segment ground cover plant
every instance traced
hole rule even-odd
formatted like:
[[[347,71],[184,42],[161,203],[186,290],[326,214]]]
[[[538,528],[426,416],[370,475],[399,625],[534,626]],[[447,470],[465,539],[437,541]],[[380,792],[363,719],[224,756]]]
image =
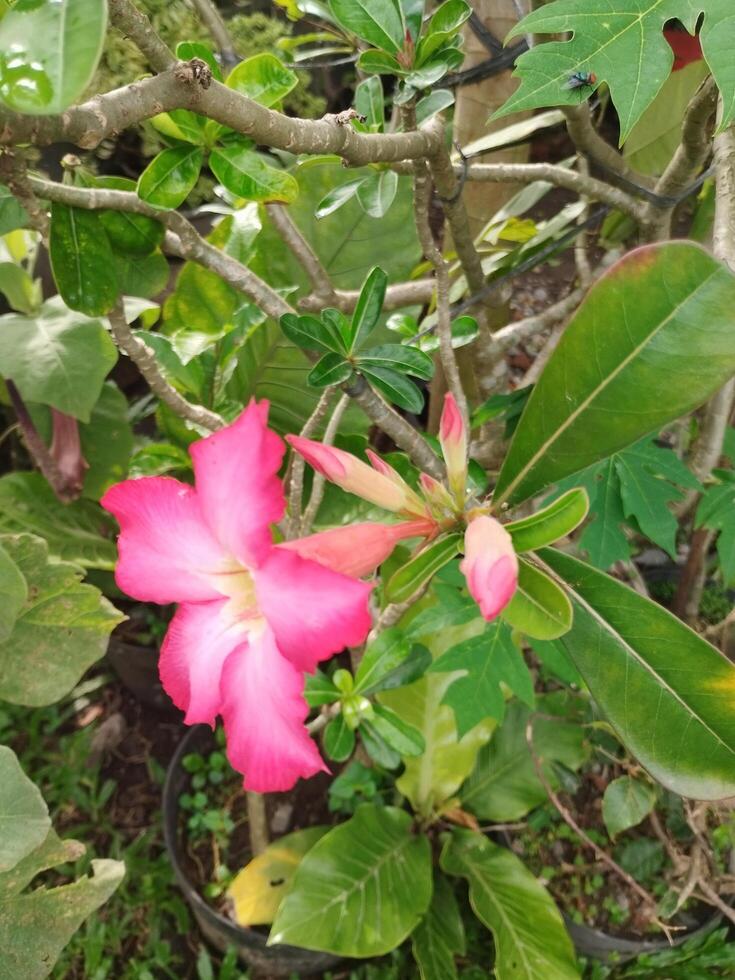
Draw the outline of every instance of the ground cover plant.
[[[202,0],[167,8],[153,0],[0,0],[0,464],[0,929],[3,978],[245,976],[536,978],[726,976],[732,967],[735,722],[731,630],[735,567],[735,332],[735,84],[729,66],[735,23],[720,0],[521,3],[401,0],[282,0],[246,14]],[[511,66],[516,81],[505,102],[482,97]],[[476,138],[457,141],[471,102],[483,109]],[[533,148],[535,162],[496,161],[519,147]],[[472,39],[488,56],[466,67]]]

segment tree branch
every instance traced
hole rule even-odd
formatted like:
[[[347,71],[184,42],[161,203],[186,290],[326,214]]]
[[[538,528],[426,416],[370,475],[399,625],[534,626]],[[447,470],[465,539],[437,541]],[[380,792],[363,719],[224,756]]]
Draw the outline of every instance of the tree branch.
[[[292,451],[289,475],[289,517],[287,538],[290,540],[300,535],[303,488],[303,482],[305,470],[305,459],[299,454]],[[333,389],[327,387],[323,392],[314,410],[299,433],[302,438],[313,438],[320,424],[327,412],[333,393]]]
[[[214,3],[209,0],[190,0],[216,43],[224,63],[230,66],[237,64],[240,59],[234,49],[233,43],[225,23]]]
[[[390,285],[387,288],[383,306],[383,311],[390,311],[413,305],[426,305],[431,301],[436,285],[435,280],[428,278]],[[354,310],[360,294],[360,290],[344,290],[336,289],[330,300],[331,304],[346,313],[350,313]],[[306,311],[320,311],[324,304],[316,293],[302,298],[298,302],[299,307]]]
[[[8,378],[5,382],[6,389],[14,411],[28,451],[31,458],[46,480],[57,498],[63,502],[70,502],[79,496],[79,489],[69,486],[59,467],[53,458],[49,449],[41,437],[14,382]]]
[[[120,301],[117,306],[108,314],[112,335],[118,347],[131,358],[155,395],[180,417],[211,431],[216,431],[225,424],[222,417],[206,408],[189,402],[166,381],[157,363],[153,350],[135,335],[128,324]]]
[[[334,306],[337,302],[335,291],[328,274],[320,260],[291,217],[286,206],[273,203],[265,205],[267,212],[281,238],[304,269],[312,286],[316,309],[320,309],[324,306]]]
[[[567,130],[577,150],[588,159],[590,163],[596,163],[604,170],[613,175],[618,175],[643,186],[651,186],[653,181],[632,168],[625,160],[623,156],[600,135],[594,126],[588,103],[584,103],[577,106],[566,106],[560,107],[566,119]]]
[[[315,470],[313,478],[311,495],[301,521],[301,535],[309,533],[323,499],[326,481],[324,476]],[[321,442],[327,446],[333,445],[343,416],[348,406],[350,400],[348,394],[343,394],[334,409]]]
[[[129,37],[144,55],[153,69],[157,72],[162,72],[171,68],[176,62],[176,57],[155,31],[148,17],[144,14],[129,0],[108,0],[108,8],[111,22],[123,35]]]

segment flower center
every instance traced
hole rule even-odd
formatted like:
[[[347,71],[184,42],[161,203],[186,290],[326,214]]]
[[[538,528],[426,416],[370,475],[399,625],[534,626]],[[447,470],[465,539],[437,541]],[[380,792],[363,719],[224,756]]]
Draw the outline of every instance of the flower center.
[[[254,580],[249,570],[235,559],[231,559],[226,567],[215,575],[214,584],[218,591],[229,600],[225,608],[225,613],[232,621],[236,622],[249,631],[262,628],[265,621],[258,606]]]

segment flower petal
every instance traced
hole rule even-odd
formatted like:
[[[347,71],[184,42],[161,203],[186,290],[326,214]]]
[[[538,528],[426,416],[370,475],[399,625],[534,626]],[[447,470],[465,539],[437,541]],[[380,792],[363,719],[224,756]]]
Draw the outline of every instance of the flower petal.
[[[218,598],[220,594],[215,587],[214,577],[228,566],[227,555],[204,521],[197,494],[190,486],[168,477],[145,477],[116,484],[108,490],[101,500],[101,505],[117,518],[121,531],[118,541],[119,557],[115,573],[116,582],[121,590],[136,599],[164,604],[179,601],[201,601]]]
[[[349,646],[357,645],[364,640],[372,624],[367,602],[372,586],[333,571],[316,562],[301,557],[293,551],[275,546],[267,559],[253,574],[258,605],[275,635],[278,648],[299,670],[313,672],[319,662]]]
[[[226,658],[239,646],[247,642],[247,633],[226,614],[227,599],[201,603],[186,603],[179,606],[170,624],[162,645],[159,663],[159,672],[164,689],[176,706],[186,713],[185,724],[207,723],[214,726],[216,716],[221,710],[221,675]]]
[[[267,428],[268,403],[252,401],[235,422],[189,447],[194,467],[196,487],[206,519],[216,537],[228,551],[245,564],[254,566],[271,546],[270,524],[281,519],[285,508],[283,489],[277,474],[285,451],[283,441]]]
[[[275,547],[294,551],[303,558],[310,559],[335,571],[354,578],[359,578],[372,572],[389,557],[398,542],[407,538],[432,536],[436,526],[428,520],[397,523],[392,525],[376,523],[360,523],[331,529],[303,538],[281,543]]]
[[[447,470],[448,481],[456,500],[459,505],[464,503],[467,472],[467,429],[461,412],[452,393],[446,393],[440,421],[439,438]]]
[[[465,556],[459,567],[466,578],[469,591],[480,607],[481,613],[486,620],[491,621],[507,606],[516,590],[518,577],[518,561],[513,548],[511,536],[497,520],[488,516],[480,516],[470,522],[465,535]]]
[[[260,634],[251,636],[249,644],[241,647],[226,660],[222,676],[223,705],[222,710],[227,738],[227,755],[233,767],[244,774],[244,789],[258,792],[280,792],[290,789],[299,777],[306,778],[327,769],[303,724],[309,710],[303,697],[303,675],[279,652],[272,632],[266,627]]]
[[[424,510],[419,499],[397,473],[398,483],[392,474],[386,474],[387,465],[383,468],[371,467],[346,451],[299,436],[290,435],[286,437],[288,443],[297,452],[320,474],[343,489],[387,510],[395,512],[414,513],[418,507],[418,513],[423,514]]]

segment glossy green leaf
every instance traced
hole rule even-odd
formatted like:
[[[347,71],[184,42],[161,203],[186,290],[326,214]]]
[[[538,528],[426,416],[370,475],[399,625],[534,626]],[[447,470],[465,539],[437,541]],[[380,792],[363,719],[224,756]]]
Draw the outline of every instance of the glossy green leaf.
[[[458,33],[463,23],[471,16],[472,8],[463,0],[445,0],[430,18],[417,49],[416,58],[416,64],[421,66]]]
[[[333,828],[313,846],[300,863],[291,888],[279,910],[268,943],[287,943],[346,956],[367,957],[385,954],[395,948],[410,934],[428,909],[432,891],[431,853],[427,837],[413,834],[411,814],[396,808],[364,804],[350,820]]]
[[[695,32],[699,15],[706,14],[699,34],[705,58],[723,94],[724,109],[722,125],[728,125],[735,112],[735,82],[729,57],[732,34],[731,27],[732,7],[728,0],[628,0],[609,9],[590,10],[587,0],[556,0],[531,13],[512,29],[507,39],[526,33],[554,34],[572,32],[571,41],[554,41],[537,47],[518,58],[517,71],[522,83],[501,110],[501,114],[544,106],[576,104],[590,95],[590,88],[568,89],[571,74],[582,71],[595,72],[599,83],[606,82],[620,120],[622,143],[670,74],[674,58],[673,51],[662,33],[665,22],[679,18],[691,33]]]
[[[356,190],[357,198],[366,214],[373,218],[382,218],[390,208],[395,198],[398,186],[398,174],[391,170],[384,170],[373,174],[361,181]]]
[[[626,775],[613,780],[606,786],[602,801],[602,814],[605,825],[610,836],[614,837],[626,830],[638,825],[653,809],[656,803],[656,792],[650,782]]]
[[[523,658],[513,641],[510,627],[501,621],[488,625],[483,633],[453,646],[432,664],[430,672],[454,672],[456,677],[450,684],[440,703],[453,708],[458,736],[461,737],[489,717],[501,722],[505,713],[505,698],[500,685],[505,684],[527,704],[532,707],[535,703],[533,682]]]
[[[558,638],[568,631],[572,624],[573,615],[571,602],[562,588],[539,568],[526,559],[520,559],[518,585],[514,596],[501,614],[503,619],[516,629],[530,637],[542,640],[550,640]]]
[[[632,443],[695,408],[735,373],[735,339],[728,312],[735,304],[735,276],[702,249],[692,243],[667,243],[642,247],[628,254],[597,282],[570,323],[529,398],[498,479],[494,500],[520,502],[547,486]]]
[[[427,354],[415,348],[396,344],[386,344],[365,350],[355,361],[360,371],[366,368],[385,367],[403,374],[411,375],[426,380],[430,380],[434,372],[434,362]]]
[[[373,762],[378,766],[387,770],[396,770],[400,765],[402,760],[398,752],[391,748],[374,727],[370,719],[364,719],[360,725],[360,736],[362,747]]]
[[[157,250],[147,255],[138,255],[118,253],[115,257],[115,269],[120,291],[123,295],[145,298],[154,298],[163,292],[168,284],[170,271],[168,261],[161,251]]]
[[[289,888],[296,870],[303,857],[329,829],[323,825],[296,831],[281,837],[267,846],[264,851],[252,859],[235,877],[226,893],[234,904],[234,918],[240,926],[268,925],[273,922],[279,906]]]
[[[701,498],[696,512],[695,521],[697,527],[706,527],[717,532],[716,546],[721,570],[726,584],[730,586],[735,580],[735,481],[732,471],[721,470],[716,472],[719,482],[707,488]]]
[[[405,25],[401,8],[398,0],[329,0],[329,6],[333,15],[341,26],[369,44],[389,52],[396,52],[402,49],[405,35]]]
[[[387,74],[399,77],[406,75],[406,71],[399,63],[395,57],[383,51],[370,49],[361,53],[357,62],[357,66],[363,73]]]
[[[423,408],[424,402],[423,394],[415,384],[393,369],[368,365],[363,365],[360,369],[362,373],[375,388],[392,403],[415,414],[420,414]]]
[[[432,902],[428,912],[412,934],[412,952],[418,966],[421,980],[454,980],[457,975],[455,963],[455,955],[464,955],[466,946],[464,927],[459,907],[451,886],[443,874],[435,873]]]
[[[376,266],[371,270],[362,286],[352,318],[349,330],[349,348],[350,352],[357,350],[376,326],[381,313],[388,281],[387,275],[381,268]]]
[[[357,190],[359,186],[365,178],[361,177],[344,183],[337,186],[330,190],[320,201],[315,212],[315,218],[321,219],[331,214],[340,208],[356,195]]]
[[[528,517],[508,523],[505,527],[512,537],[514,550],[518,553],[534,550],[552,543],[569,534],[583,521],[589,511],[589,498],[585,488],[575,488],[568,491],[547,506]]]
[[[97,504],[87,500],[79,500],[69,504],[60,503],[40,473],[16,472],[0,477],[0,534],[32,533],[44,538],[51,556],[85,567],[113,570],[117,559],[117,550],[114,542],[115,526],[113,521]]]
[[[305,674],[305,690],[304,695],[308,705],[314,707],[332,703],[340,698],[340,692],[329,677],[322,670],[317,669],[313,674]]]
[[[10,634],[17,617],[27,598],[27,585],[24,577],[17,565],[0,543],[0,642],[4,642]]]
[[[228,144],[213,151],[210,156],[209,165],[218,180],[232,193],[247,200],[264,202],[276,202],[291,203],[298,196],[298,184],[291,175],[266,164],[260,154],[248,147],[236,144]]]
[[[138,215],[123,211],[105,210],[99,212],[100,219],[113,249],[138,256],[148,255],[161,245],[165,234],[165,227],[161,222],[143,215]],[[134,181],[126,178],[105,176],[96,178],[95,186],[107,189],[130,191],[135,191],[136,185]]]
[[[572,943],[564,927],[561,915],[549,894],[514,853],[491,842],[487,837],[469,830],[454,829],[441,854],[441,866],[446,873],[466,878],[469,884],[470,902],[476,915],[493,933],[495,944],[495,972],[497,977],[512,980],[580,980]]]
[[[355,692],[368,695],[402,686],[413,682],[421,676],[431,662],[431,655],[427,649],[420,644],[411,644],[399,628],[392,627],[381,632],[368,646],[361,660],[355,675]]]
[[[208,142],[207,131],[207,118],[188,110],[180,108],[156,115],[150,119],[151,126],[170,140],[190,143],[199,146],[206,146]]]
[[[71,311],[57,298],[46,302],[35,316],[8,314],[0,318],[0,375],[13,380],[25,400],[50,405],[60,411],[88,422],[91,410],[99,398],[105,378],[117,360],[117,351],[102,322]]]
[[[423,735],[418,729],[402,720],[400,716],[384,705],[376,704],[374,708],[374,716],[369,720],[373,729],[396,753],[405,758],[420,756],[425,751],[426,745]]]
[[[45,540],[32,535],[22,534],[0,536],[4,549],[17,565],[28,586],[28,596],[16,619],[10,636],[0,651],[0,698],[18,704],[37,706],[53,703],[69,692],[89,666],[104,655],[111,630],[124,618],[95,587],[80,583],[82,573],[78,568],[64,562],[50,561]]]
[[[353,372],[352,365],[340,354],[331,352],[324,355],[317,363],[308,375],[308,383],[314,387],[321,388],[343,383],[349,380]]]
[[[416,121],[418,126],[420,126],[438,113],[443,111],[453,105],[455,100],[454,95],[449,89],[437,89],[423,97],[416,103]]]
[[[289,313],[282,316],[280,322],[281,328],[288,339],[302,349],[320,352],[326,352],[330,351],[342,354],[346,353],[345,346],[341,333],[328,321],[324,321],[308,315],[297,315]]]
[[[23,267],[13,262],[0,262],[0,292],[4,295],[12,309],[27,314],[32,314],[41,303],[40,290]]]
[[[462,536],[458,534],[451,534],[436,540],[424,548],[416,557],[411,559],[396,572],[385,585],[385,597],[388,602],[398,603],[406,601],[412,596],[443,567],[457,555],[462,544]]]
[[[461,805],[483,821],[508,822],[519,820],[548,800],[546,790],[539,779],[525,733],[533,712],[518,701],[508,703],[503,723],[496,729],[489,742],[480,749],[475,767],[460,791]],[[540,715],[533,722],[534,749],[546,779],[555,790],[559,788],[559,780],[554,763],[560,763],[568,770],[577,771],[589,756],[579,713],[573,711],[574,701],[566,691],[540,696],[537,709]]]
[[[0,21],[0,99],[14,111],[33,114],[58,114],[78,100],[90,84],[103,48],[107,25],[107,5],[105,0],[37,0],[30,2],[16,2]]]
[[[280,102],[298,83],[298,77],[276,56],[268,52],[263,52],[242,61],[232,69],[226,80],[226,86],[269,108]]]
[[[341,713],[329,721],[325,729],[323,742],[326,755],[338,763],[346,760],[352,755],[355,745],[355,731],[346,723],[345,716]]]
[[[9,871],[45,840],[51,825],[48,809],[37,787],[24,773],[14,752],[8,746],[0,745],[0,874]]]
[[[28,214],[20,203],[15,197],[7,186],[0,184],[0,235],[4,235],[18,228],[26,227],[28,220]]]
[[[365,118],[365,124],[369,130],[375,132],[382,132],[385,112],[383,87],[379,77],[371,76],[360,82],[356,87],[354,103],[356,112]]]
[[[49,239],[49,248],[53,274],[59,293],[70,308],[92,317],[110,312],[118,299],[119,291],[111,247],[100,218],[95,212],[73,208],[54,202],[52,206]]]
[[[162,151],[153,159],[140,176],[137,186],[139,196],[153,206],[168,209],[176,208],[184,202],[197,183],[203,160],[203,150],[196,146],[176,146]]]
[[[114,383],[108,381],[103,387],[99,399],[92,410],[89,422],[79,426],[82,453],[88,464],[84,479],[83,496],[97,501],[111,485],[126,478],[128,474],[128,467],[134,444],[133,430],[128,419],[128,403],[126,397]]]
[[[659,782],[681,795],[702,799],[719,799],[735,795],[735,719],[729,705],[735,685],[735,667],[721,653],[660,606],[581,561],[547,548],[540,557],[567,583],[575,609],[572,629],[559,640],[587,682],[590,692],[626,746]]]

